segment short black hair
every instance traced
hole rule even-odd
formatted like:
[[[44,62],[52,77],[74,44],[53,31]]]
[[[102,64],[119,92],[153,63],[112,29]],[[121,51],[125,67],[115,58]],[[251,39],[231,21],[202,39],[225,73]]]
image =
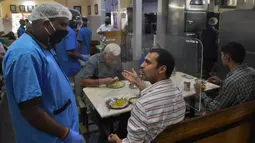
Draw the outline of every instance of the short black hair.
[[[175,62],[174,58],[167,50],[159,48],[155,48],[157,49],[153,49],[149,52],[152,53],[157,53],[159,55],[157,59],[156,58],[157,62],[157,68],[159,68],[159,67],[164,65],[164,67],[165,65],[167,69],[166,70],[166,74],[165,74],[167,78],[171,78],[170,77],[173,71],[175,66]]]
[[[226,54],[230,56],[235,63],[242,64],[244,61],[246,53],[246,51],[243,46],[242,44],[236,42],[232,42],[227,44],[221,48],[221,50],[226,56]]]

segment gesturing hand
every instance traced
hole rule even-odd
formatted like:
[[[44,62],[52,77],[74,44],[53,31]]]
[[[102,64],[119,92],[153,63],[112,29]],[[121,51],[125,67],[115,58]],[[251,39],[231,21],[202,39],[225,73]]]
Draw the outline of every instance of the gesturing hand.
[[[133,72],[126,71],[126,70],[123,72],[122,73],[123,77],[127,80],[132,83],[136,83],[139,79],[138,80],[137,74],[134,70],[133,68],[132,71]]]

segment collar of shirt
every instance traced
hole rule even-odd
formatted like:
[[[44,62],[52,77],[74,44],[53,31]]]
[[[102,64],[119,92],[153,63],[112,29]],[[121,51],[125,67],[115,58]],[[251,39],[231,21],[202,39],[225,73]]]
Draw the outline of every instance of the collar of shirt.
[[[232,75],[236,72],[240,70],[242,70],[249,67],[248,66],[247,64],[242,64],[233,69],[228,73],[226,77],[230,77]]]
[[[165,87],[169,85],[170,84],[172,84],[172,80],[170,79],[165,79],[167,80],[162,80],[155,83],[156,84],[151,85],[145,89],[141,91],[141,97],[145,95],[150,92],[151,92],[156,89]]]
[[[25,29],[25,27],[21,26],[20,27],[20,28]]]
[[[100,63],[104,63],[104,53],[102,52],[103,53],[99,53],[99,61]]]
[[[40,47],[44,49],[50,50],[50,48],[44,44],[34,35],[30,32],[28,31],[26,31],[26,34],[28,34]]]

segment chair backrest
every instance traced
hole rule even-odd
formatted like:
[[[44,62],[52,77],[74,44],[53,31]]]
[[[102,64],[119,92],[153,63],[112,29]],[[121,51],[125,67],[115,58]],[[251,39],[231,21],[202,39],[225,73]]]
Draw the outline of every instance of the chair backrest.
[[[249,97],[249,101],[251,101],[255,100],[255,72],[253,72],[250,74],[251,76],[253,82],[254,80],[253,85],[253,89]]]
[[[154,142],[165,143],[184,143],[188,142],[205,143],[210,142],[217,143],[246,143],[255,142],[255,101],[251,102],[245,103],[226,109],[214,113],[206,114],[206,115],[184,121],[180,123],[169,127],[159,135],[157,137]]]
[[[250,97],[249,100],[250,101],[251,101],[255,100],[255,88],[254,88],[249,97]]]

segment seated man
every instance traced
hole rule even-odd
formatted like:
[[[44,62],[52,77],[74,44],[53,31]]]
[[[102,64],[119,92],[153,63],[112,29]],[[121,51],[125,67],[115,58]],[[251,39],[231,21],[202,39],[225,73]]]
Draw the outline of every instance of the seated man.
[[[212,77],[207,80],[215,84],[221,85],[221,88],[217,97],[213,99],[212,99],[207,96],[204,92],[201,95],[202,104],[204,105],[207,111],[216,111],[220,109],[227,108],[244,102],[248,101],[253,98],[251,97],[251,93],[255,88],[255,70],[252,68],[243,63],[244,61],[246,52],[242,45],[238,43],[233,42],[226,45],[221,48],[221,58],[223,65],[225,65],[230,71],[227,75],[225,80],[221,81],[218,77]],[[197,92],[199,92],[198,89]]]
[[[112,143],[148,143],[154,140],[158,134],[170,125],[176,124],[184,119],[186,106],[185,107],[185,102],[181,92],[173,83],[170,77],[175,65],[175,61],[168,51],[161,49],[152,49],[149,54],[145,58],[145,60],[141,66],[141,73],[152,85],[146,88],[145,84],[137,77],[135,72],[123,72],[123,76],[130,82],[135,83],[141,91],[141,96],[136,102],[131,112],[131,116],[128,121],[128,127],[127,125],[128,134],[126,138],[122,140],[115,134],[108,137],[108,141]]]
[[[122,67],[119,55],[120,55],[121,51],[120,47],[116,44],[112,43],[106,46],[103,52],[104,53],[99,53],[94,55],[90,57],[86,64],[84,66],[85,70],[84,77],[82,77],[81,86],[84,87],[96,87],[100,85],[108,85],[112,84],[117,81],[120,77],[121,78]]]

